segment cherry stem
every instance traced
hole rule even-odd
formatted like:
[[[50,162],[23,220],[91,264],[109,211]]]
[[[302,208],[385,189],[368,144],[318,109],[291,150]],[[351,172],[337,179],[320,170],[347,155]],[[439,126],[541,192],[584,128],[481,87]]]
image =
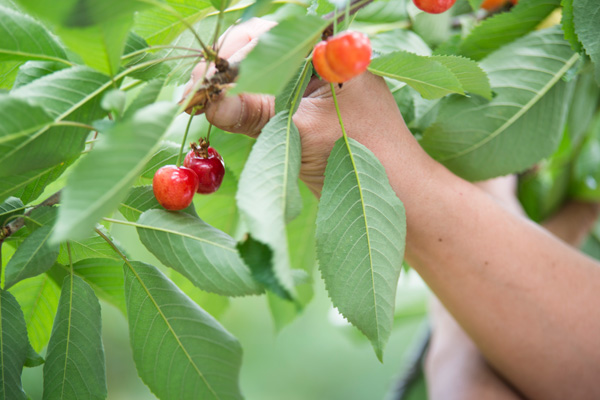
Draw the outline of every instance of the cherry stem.
[[[340,125],[345,142],[348,144],[348,139],[346,131],[343,122],[342,118],[341,113],[337,99],[334,83],[330,83],[330,86],[334,103],[336,111]]]
[[[153,51],[156,51],[164,49],[172,49],[188,51],[195,53],[203,54],[200,50],[192,48],[182,46],[160,45],[154,45],[127,54],[122,56],[120,60],[125,60],[129,58],[135,57],[135,56]]]
[[[193,110],[190,114],[182,142],[180,150],[178,156],[176,164],[177,168],[179,168],[181,164],[181,160],[184,150],[187,139],[188,134],[191,124],[193,118],[195,114]]]
[[[220,49],[218,47],[218,39],[220,32],[221,26],[223,22],[225,5],[226,0],[221,0],[221,2],[218,17],[213,40],[213,47],[216,51],[216,54],[218,58],[218,53]]]
[[[209,125],[207,133],[206,140],[207,145],[210,145],[210,139],[209,141],[211,131],[213,126],[214,125],[210,124]]]
[[[206,59],[211,60],[215,58],[215,54],[213,50],[207,47],[189,22],[175,9],[169,5],[155,0],[141,0],[141,1],[155,6],[161,8],[177,18],[180,22],[188,28],[195,38],[203,50],[205,54]]]

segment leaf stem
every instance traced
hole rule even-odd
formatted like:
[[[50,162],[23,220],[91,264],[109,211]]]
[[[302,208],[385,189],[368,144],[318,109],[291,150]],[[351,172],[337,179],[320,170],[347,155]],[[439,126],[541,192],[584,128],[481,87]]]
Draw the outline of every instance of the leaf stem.
[[[180,150],[178,156],[176,164],[177,168],[179,168],[181,164],[181,160],[184,150],[190,126],[195,113],[194,112],[190,113],[190,114],[182,142]]]
[[[170,49],[183,50],[201,54],[202,52],[200,50],[192,48],[182,46],[162,45],[157,45],[153,46],[149,46],[145,48],[126,54],[121,57],[121,60],[125,60],[141,54],[147,53],[152,51],[156,51],[164,49]]]
[[[337,99],[334,83],[330,83],[330,86],[334,103],[336,111],[340,125],[345,142],[348,144],[348,140],[346,131],[343,122],[342,118],[341,113]]]
[[[95,131],[97,130],[93,126],[75,121],[68,121],[60,120],[47,125],[50,127],[61,126],[65,126],[78,127],[86,129],[90,131]]]
[[[106,236],[102,231],[97,228],[94,228],[95,232],[106,241],[109,245],[124,261],[133,271],[133,268],[130,263],[128,259],[114,243],[111,239]]]

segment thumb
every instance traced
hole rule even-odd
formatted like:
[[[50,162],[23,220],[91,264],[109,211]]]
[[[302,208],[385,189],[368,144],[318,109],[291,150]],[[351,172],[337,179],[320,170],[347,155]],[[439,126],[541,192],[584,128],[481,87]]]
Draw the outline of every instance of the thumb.
[[[257,94],[241,94],[234,96],[225,96],[215,102],[209,102],[205,112],[207,119],[214,125],[223,130],[235,133],[242,133],[252,137],[257,137],[260,132],[274,114],[274,97],[272,96]]]

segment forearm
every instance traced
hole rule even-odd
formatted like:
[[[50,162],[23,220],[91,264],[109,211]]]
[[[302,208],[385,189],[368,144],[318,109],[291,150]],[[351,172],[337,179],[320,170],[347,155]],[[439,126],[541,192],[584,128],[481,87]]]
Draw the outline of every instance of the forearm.
[[[408,226],[406,257],[474,341],[488,361],[527,397],[538,398],[592,397],[596,378],[600,371],[600,352],[595,333],[600,327],[595,298],[600,281],[600,271],[594,262],[550,235],[538,226],[499,207],[493,200],[471,184],[458,178],[414,148],[406,149],[387,146],[387,150],[375,148],[376,153],[388,171],[391,183],[406,207]],[[414,177],[403,171],[416,171]],[[384,153],[394,150],[393,158]]]

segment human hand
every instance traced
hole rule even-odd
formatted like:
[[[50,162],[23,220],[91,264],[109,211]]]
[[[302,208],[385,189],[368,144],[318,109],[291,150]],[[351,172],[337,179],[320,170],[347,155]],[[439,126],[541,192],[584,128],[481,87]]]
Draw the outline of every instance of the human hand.
[[[383,79],[367,72],[345,83],[342,88],[336,88],[336,94],[348,135],[359,141],[377,154],[377,149],[384,149],[389,139],[403,135],[410,138],[409,142],[416,144],[404,122],[394,100]],[[342,136],[329,84],[313,77],[293,118],[300,132],[302,149],[302,163],[300,176],[315,194],[319,194],[323,184],[323,175],[329,154],[336,140]],[[216,126],[227,131],[256,137],[274,114],[274,97],[260,94],[242,94],[235,96],[222,95],[216,101],[208,102],[205,111],[208,120]],[[259,35],[270,29],[275,23],[254,19],[234,27],[224,34],[221,42],[219,55],[231,62],[239,61],[256,45]],[[183,95],[186,96],[199,79],[203,79],[206,68],[206,63],[200,63],[196,67]],[[208,75],[215,71],[209,69]]]

